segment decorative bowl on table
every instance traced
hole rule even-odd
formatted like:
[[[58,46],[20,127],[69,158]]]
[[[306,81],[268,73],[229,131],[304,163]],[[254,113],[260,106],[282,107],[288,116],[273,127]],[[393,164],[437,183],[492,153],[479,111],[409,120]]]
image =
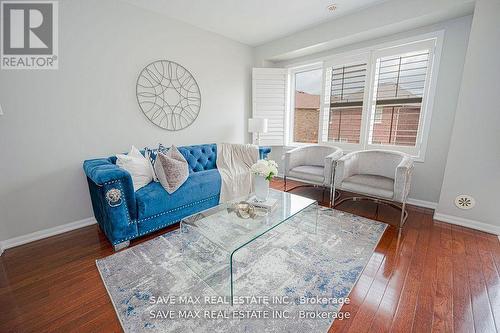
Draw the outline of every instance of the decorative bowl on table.
[[[254,219],[267,215],[268,212],[266,208],[257,207],[250,203],[245,201],[241,201],[233,205],[232,209],[228,210],[230,211],[234,211],[238,217],[242,218],[243,219],[247,219],[251,218]]]

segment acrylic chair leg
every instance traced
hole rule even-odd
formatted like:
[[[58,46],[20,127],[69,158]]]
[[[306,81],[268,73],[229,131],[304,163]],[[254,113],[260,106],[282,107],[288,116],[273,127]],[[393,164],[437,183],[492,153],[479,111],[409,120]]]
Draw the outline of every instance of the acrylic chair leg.
[[[329,207],[332,208],[332,186],[330,183],[329,188],[329,196],[328,200],[329,198],[328,204],[329,202]]]
[[[402,206],[400,220],[399,227],[400,231],[403,227],[404,222],[406,221],[404,221],[405,211],[406,201],[407,200],[403,201]]]
[[[335,197],[335,177],[336,161],[333,161],[332,164],[331,168],[330,181],[330,208],[333,208]]]
[[[401,244],[402,229],[403,230],[402,228],[398,228],[397,244],[396,247],[396,253],[399,253],[399,251]]]

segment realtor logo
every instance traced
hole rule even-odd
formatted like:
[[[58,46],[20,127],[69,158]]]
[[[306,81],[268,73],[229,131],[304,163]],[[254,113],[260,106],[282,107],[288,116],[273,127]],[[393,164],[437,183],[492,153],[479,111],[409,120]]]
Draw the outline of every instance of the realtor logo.
[[[58,69],[58,3],[55,1],[38,1],[34,2],[26,1],[0,1],[1,5],[1,53],[0,55],[1,69]]]

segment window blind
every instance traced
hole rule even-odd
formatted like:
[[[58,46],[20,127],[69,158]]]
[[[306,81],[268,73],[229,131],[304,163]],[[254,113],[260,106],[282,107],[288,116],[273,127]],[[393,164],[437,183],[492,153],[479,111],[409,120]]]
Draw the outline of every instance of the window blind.
[[[331,84],[330,107],[345,107],[362,106],[363,104],[364,91],[365,85],[367,64],[364,63],[354,65],[337,67],[333,67],[331,73]]]
[[[429,50],[423,50],[414,52],[377,58],[375,80],[375,110],[372,114],[370,130],[371,134],[370,142],[374,144],[382,144],[408,146],[415,146],[419,129],[420,113],[427,77],[429,58]]]
[[[351,143],[360,143],[360,137],[362,117],[362,112],[367,72],[367,63],[358,63],[344,66],[335,66],[331,68],[330,85],[330,105],[328,135],[328,141],[333,141]]]
[[[377,105],[387,105],[402,104],[421,103],[423,96],[426,78],[429,55],[429,51],[420,51],[398,56],[391,56],[378,59],[377,64],[377,80],[376,95]]]

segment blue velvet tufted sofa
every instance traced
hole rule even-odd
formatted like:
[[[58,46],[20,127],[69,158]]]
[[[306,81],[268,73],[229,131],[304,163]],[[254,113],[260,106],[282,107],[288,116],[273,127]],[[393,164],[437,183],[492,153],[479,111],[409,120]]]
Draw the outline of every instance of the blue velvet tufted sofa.
[[[218,204],[221,184],[221,179],[216,165],[217,153],[217,144],[183,146],[178,148],[188,162],[190,175],[185,183],[174,193],[168,194],[159,182],[152,182],[134,193],[131,176],[127,171],[116,166],[116,156],[105,158],[86,160],[82,165],[87,178],[94,214],[99,225],[116,250],[126,247],[131,240],[173,224],[185,217],[209,208]],[[259,152],[262,159],[272,150],[268,147],[260,147]]]

